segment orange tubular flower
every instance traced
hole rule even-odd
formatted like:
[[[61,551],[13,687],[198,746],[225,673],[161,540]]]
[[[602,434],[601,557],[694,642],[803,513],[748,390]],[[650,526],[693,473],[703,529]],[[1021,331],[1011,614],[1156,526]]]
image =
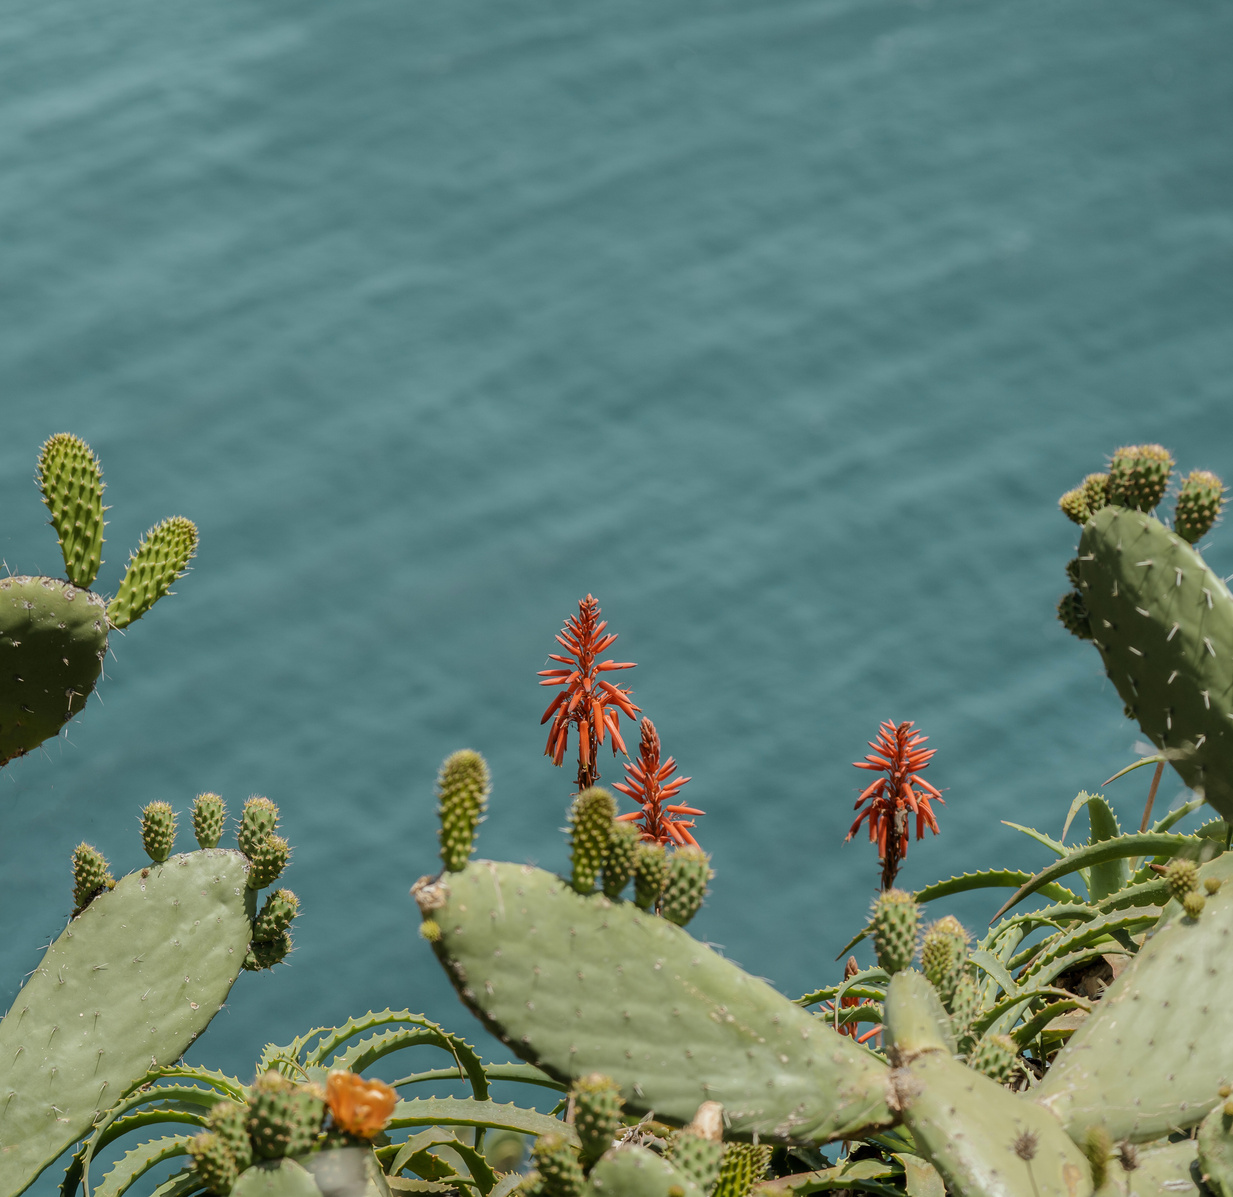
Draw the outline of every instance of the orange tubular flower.
[[[398,1099],[394,1088],[379,1080],[365,1078],[351,1072],[338,1070],[327,1075],[326,1100],[336,1125],[345,1132],[360,1138],[371,1139],[384,1129],[392,1114]]]
[[[570,725],[578,728],[579,755],[578,786],[580,791],[595,784],[599,776],[596,759],[599,746],[611,734],[613,754],[628,754],[619,729],[620,714],[634,721],[640,709],[630,702],[631,691],[609,682],[601,677],[603,673],[635,667],[635,663],[607,660],[597,664],[595,659],[617,639],[617,634],[604,634],[607,623],[599,619],[602,609],[590,593],[579,604],[579,615],[569,617],[557,640],[569,655],[550,654],[549,659],[560,662],[563,667],[540,671],[541,685],[563,687],[544,713],[541,724],[552,720],[545,751],[559,767],[567,750]]]
[[[616,783],[613,788],[631,797],[640,804],[641,810],[618,816],[618,821],[640,822],[641,840],[681,846],[688,845],[699,846],[690,831],[694,826],[693,819],[683,819],[676,816],[700,816],[706,812],[683,804],[672,804],[679,791],[692,778],[686,777],[669,780],[676,769],[675,759],[670,758],[661,765],[659,737],[651,721],[645,717],[641,724],[640,760],[624,764],[628,784]]]
[[[920,749],[927,737],[913,733],[913,722],[885,722],[880,725],[877,740],[868,744],[874,751],[861,762],[854,762],[854,767],[885,773],[862,792],[855,804],[856,809],[869,802],[852,825],[846,839],[851,840],[863,821],[868,817],[870,840],[875,843],[883,866],[882,889],[891,888],[908,849],[910,815],[916,815],[916,839],[922,839],[925,826],[937,835],[939,828],[930,804],[934,799],[944,804],[940,792],[919,776],[937,750]]]

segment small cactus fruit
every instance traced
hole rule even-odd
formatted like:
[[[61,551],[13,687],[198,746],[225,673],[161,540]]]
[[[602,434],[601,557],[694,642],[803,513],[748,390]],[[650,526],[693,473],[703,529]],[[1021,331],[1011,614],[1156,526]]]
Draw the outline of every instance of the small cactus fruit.
[[[1001,1084],[1005,1084],[1015,1076],[1019,1070],[1019,1050],[1013,1039],[1008,1036],[994,1034],[983,1037],[969,1057],[967,1066]]]
[[[115,597],[108,605],[107,611],[111,626],[123,629],[142,616],[161,598],[169,592],[170,587],[185,571],[197,548],[198,532],[194,522],[177,515],[163,521],[149,530],[129,560],[126,572]]]
[[[226,805],[218,795],[209,792],[200,794],[195,800],[192,810],[192,820],[195,838],[202,849],[212,849],[218,846],[226,822]]]
[[[709,858],[700,848],[690,845],[676,849],[668,859],[668,872],[661,903],[661,913],[664,918],[680,926],[686,926],[701,907],[707,891],[707,885],[713,874],[709,864]]]
[[[384,1129],[391,1117],[398,1099],[396,1091],[383,1081],[365,1078],[349,1071],[336,1070],[329,1073],[326,1088],[326,1101],[336,1126],[352,1136],[370,1140]]]
[[[633,871],[635,890],[634,903],[643,910],[653,910],[659,901],[668,873],[668,860],[662,844],[641,841],[635,848]]]
[[[1179,901],[1183,901],[1188,893],[1197,889],[1198,885],[1198,866],[1193,860],[1176,859],[1166,867],[1164,875],[1166,883],[1172,896]]]
[[[324,1102],[315,1086],[295,1084],[271,1070],[256,1081],[250,1091],[247,1128],[256,1157],[266,1159],[275,1159],[303,1154],[312,1146],[320,1130],[324,1115]]]
[[[630,822],[614,822],[610,828],[606,855],[604,861],[602,877],[602,887],[604,895],[614,900],[620,897],[632,874],[634,857],[640,838],[638,827]]]
[[[289,932],[284,931],[268,941],[253,941],[249,946],[249,950],[243,961],[242,967],[247,971],[258,971],[272,968],[285,959],[292,949],[293,943]]]
[[[950,1005],[952,1030],[960,1051],[966,1053],[971,1043],[967,1038],[973,1022],[981,1010],[981,999],[980,986],[973,977],[965,973],[957,983]]]
[[[189,1140],[188,1152],[192,1159],[193,1167],[205,1188],[218,1197],[227,1197],[238,1180],[240,1170],[230,1150],[217,1134],[204,1132]]]
[[[580,1140],[582,1161],[589,1166],[612,1146],[620,1125],[622,1102],[619,1086],[611,1078],[599,1073],[593,1073],[576,1081],[571,1090],[574,1112],[574,1126]]]
[[[1186,478],[1178,495],[1175,508],[1174,529],[1185,541],[1193,544],[1209,531],[1220,514],[1224,499],[1223,483],[1213,472],[1202,470],[1194,470]]]
[[[268,798],[261,796],[253,796],[246,801],[240,820],[237,835],[237,842],[241,851],[251,859],[267,837],[276,831],[279,818],[278,807]]]
[[[1064,494],[1059,501],[1060,508],[1073,522],[1082,525],[1097,511],[1108,504],[1108,475],[1099,473],[1088,475],[1080,486]]]
[[[490,788],[489,770],[484,758],[474,750],[464,749],[454,753],[443,762],[437,781],[440,850],[444,869],[453,872],[461,871],[467,864],[473,851],[478,825],[483,819]]]
[[[274,940],[287,931],[298,912],[298,900],[295,894],[287,889],[279,889],[268,896],[255,922],[253,935],[254,941],[265,942]]]
[[[94,897],[100,892],[114,888],[115,881],[110,872],[107,861],[98,850],[83,842],[73,852],[74,895],[75,914],[80,914]]]
[[[1114,453],[1110,466],[1108,486],[1109,501],[1147,513],[1153,511],[1162,500],[1167,489],[1174,462],[1170,453],[1158,444],[1119,447]]]
[[[544,1197],[579,1197],[585,1184],[582,1168],[576,1151],[562,1134],[551,1132],[539,1137],[535,1142],[532,1153],[536,1169],[540,1175]]]
[[[83,440],[68,433],[58,433],[49,438],[40,449],[36,479],[59,539],[69,581],[78,588],[89,588],[100,569],[104,527],[102,497],[104,487],[99,460]]]
[[[725,1146],[718,1176],[712,1197],[746,1197],[754,1185],[763,1178],[770,1164],[772,1149],[769,1145],[758,1145],[742,1143],[730,1143]]]
[[[915,955],[920,915],[918,905],[912,895],[900,889],[889,889],[880,894],[873,904],[872,919],[873,937],[879,966],[892,975],[909,967]]]
[[[1094,1125],[1088,1128],[1081,1145],[1090,1165],[1093,1186],[1098,1190],[1104,1186],[1108,1177],[1108,1165],[1113,1153],[1113,1143],[1108,1131],[1103,1125]]]
[[[614,799],[608,791],[599,787],[591,787],[578,794],[573,801],[569,815],[573,889],[586,895],[592,892],[599,877],[607,854],[609,837],[616,811]]]
[[[1057,605],[1057,618],[1071,634],[1082,640],[1092,640],[1093,636],[1089,613],[1082,595],[1077,591],[1071,591],[1061,597]]]
[[[921,954],[922,971],[937,991],[948,1013],[953,1013],[953,1004],[957,987],[964,974],[967,958],[968,935],[960,922],[952,916],[947,916],[927,927],[923,938]]]
[[[144,847],[151,860],[157,863],[163,863],[168,859],[174,846],[177,828],[177,819],[169,802],[157,801],[146,805],[141,816],[141,834]]]
[[[248,888],[260,889],[272,884],[281,874],[288,860],[290,851],[288,843],[284,838],[274,835],[268,835],[263,842],[248,854],[251,866],[248,877]]]
[[[1073,558],[1066,564],[1066,570],[1067,576],[1072,585],[1075,589],[1079,589],[1081,585],[1080,563],[1078,558]]]
[[[209,1128],[228,1149],[232,1155],[238,1168],[241,1172],[252,1164],[252,1148],[246,1127],[248,1110],[246,1106],[230,1101],[222,1101],[215,1105],[208,1116]]]
[[[707,1194],[714,1187],[718,1178],[724,1152],[722,1140],[722,1104],[710,1101],[702,1104],[690,1125],[680,1132],[672,1145],[671,1160],[675,1167]]]
[[[1192,919],[1198,919],[1205,907],[1206,900],[1203,894],[1195,890],[1186,893],[1182,900],[1182,904],[1186,915]]]

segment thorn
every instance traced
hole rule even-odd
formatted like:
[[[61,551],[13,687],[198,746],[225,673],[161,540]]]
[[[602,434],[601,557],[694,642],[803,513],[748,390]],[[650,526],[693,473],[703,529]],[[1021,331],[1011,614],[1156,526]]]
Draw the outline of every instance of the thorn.
[[[1204,636],[1203,640],[1209,652],[1213,658],[1216,656],[1215,651],[1210,638]]]
[[[1167,680],[1167,684],[1172,684],[1172,683],[1178,675],[1178,671],[1174,669]]]
[[[1128,646],[1129,651],[1139,657],[1144,657],[1144,653],[1136,648],[1132,646]]]
[[[1175,586],[1180,587],[1183,575],[1183,570],[1179,567],[1175,567],[1176,578]]]
[[[1150,617],[1150,612],[1147,610],[1140,607],[1136,607],[1135,610],[1140,614],[1145,617]]]
[[[1176,632],[1180,629],[1180,624],[1175,622],[1173,626],[1166,639],[1167,641],[1171,641]]]
[[[1147,559],[1136,563],[1136,567],[1150,567],[1153,565],[1153,561],[1151,559]]]
[[[1205,709],[1210,709],[1210,692],[1205,690],[1201,692],[1205,705]]]
[[[1211,592],[1207,587],[1203,587],[1202,592],[1206,597],[1208,608],[1212,609],[1213,605],[1213,601]]]

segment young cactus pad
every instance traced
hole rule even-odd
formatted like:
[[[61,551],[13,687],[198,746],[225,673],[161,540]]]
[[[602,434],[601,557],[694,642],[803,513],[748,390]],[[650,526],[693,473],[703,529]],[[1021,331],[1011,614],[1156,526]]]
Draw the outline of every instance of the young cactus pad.
[[[1149,514],[1109,505],[1093,515],[1084,528],[1079,547],[1082,594],[1094,640],[1117,691],[1149,739],[1165,753],[1186,784],[1200,792],[1226,817],[1233,817],[1233,599],[1223,581],[1211,571],[1195,549]]]
[[[1233,1004],[1229,1000],[1227,976],[1217,963],[1227,959],[1233,936],[1233,886],[1227,882],[1209,897],[1199,918],[1191,919],[1172,902],[1166,909],[1160,924],[1055,1060],[1033,1096],[1061,1119],[1070,1135],[1080,1141],[1091,1126],[1103,1125],[1114,1140],[1144,1141],[1197,1124],[1218,1101],[1219,1086],[1233,1083]],[[1233,856],[1224,854],[1200,869],[1201,878],[1225,879],[1233,874]]]
[[[460,872],[420,880],[413,891],[424,917],[437,922],[441,933],[432,946],[466,1005],[518,1055],[564,1082],[598,1071],[614,1079],[628,1108],[683,1126],[705,1100],[722,1102],[733,1137],[817,1143],[890,1124],[886,1067],[880,1060],[666,920],[597,894],[581,896],[563,879],[529,866],[476,860]]]
[[[174,1062],[206,1027],[225,1000],[241,968],[251,935],[255,896],[245,885],[247,864],[239,852],[215,850],[180,856],[123,877],[111,891],[98,895],[49,948],[0,1025],[0,1193],[18,1193],[90,1127],[97,1113],[110,1107],[128,1086],[153,1067]]]
[[[661,1156],[644,1147],[630,1144],[615,1147],[603,1156],[591,1172],[587,1186],[582,1190],[584,1197],[704,1197],[704,1191],[690,1178]]]
[[[102,562],[101,554],[104,529],[102,497],[104,487],[99,460],[83,440],[69,433],[58,433],[48,439],[40,450],[36,479],[57,534],[70,583],[79,588],[88,588],[94,581]]]

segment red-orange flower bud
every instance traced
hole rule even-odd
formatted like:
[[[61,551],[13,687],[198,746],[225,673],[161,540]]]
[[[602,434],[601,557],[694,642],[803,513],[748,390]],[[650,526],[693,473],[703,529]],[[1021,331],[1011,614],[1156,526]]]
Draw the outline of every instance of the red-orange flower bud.
[[[348,1071],[333,1071],[327,1076],[326,1099],[336,1125],[347,1133],[362,1138],[371,1139],[383,1129],[391,1117],[398,1099],[395,1090],[383,1081],[365,1078]]]

